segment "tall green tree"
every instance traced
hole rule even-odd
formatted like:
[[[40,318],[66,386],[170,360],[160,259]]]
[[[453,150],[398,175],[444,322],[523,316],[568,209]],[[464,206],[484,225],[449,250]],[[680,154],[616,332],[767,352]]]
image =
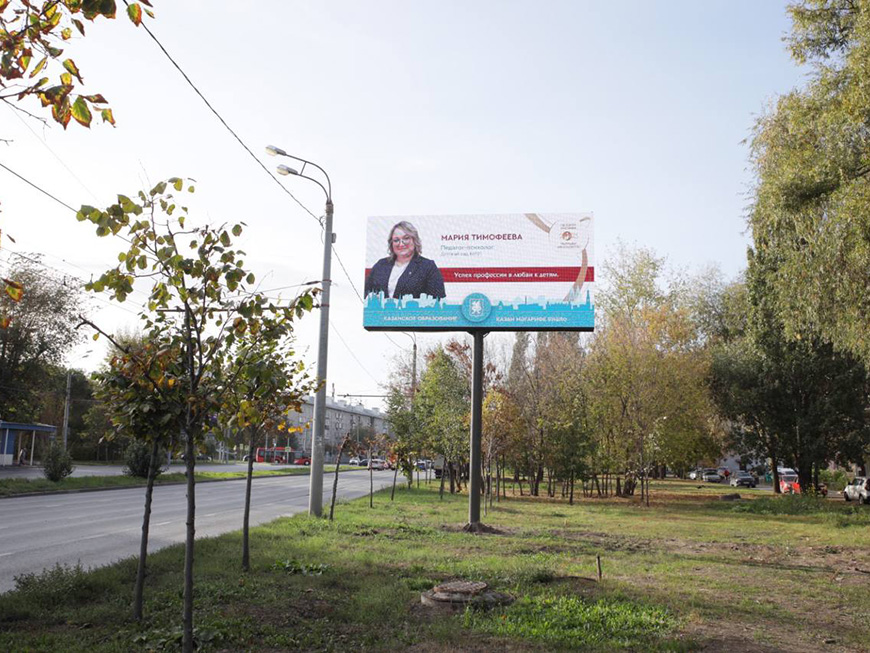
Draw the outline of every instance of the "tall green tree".
[[[775,491],[779,491],[777,468],[782,464],[797,468],[802,487],[809,488],[817,481],[817,471],[833,460],[844,462],[857,459],[868,442],[867,404],[869,387],[865,366],[853,356],[837,351],[817,334],[806,331],[798,338],[789,338],[776,309],[776,298],[769,282],[775,271],[764,253],[751,251],[746,283],[737,282],[728,289],[724,319],[732,325],[745,317],[744,329],[723,329],[727,335],[713,347],[712,389],[714,398],[723,416],[731,422],[734,448],[740,453],[770,459]]]
[[[397,475],[400,469],[406,477],[409,484],[413,481],[413,462],[423,449],[423,432],[418,423],[418,415],[414,410],[414,398],[396,386],[389,388],[386,405],[386,414],[390,427],[392,438],[390,445],[395,461],[394,477],[391,492],[391,500],[394,499]]]
[[[137,279],[150,285],[147,304],[141,312],[144,333],[148,340],[161,343],[180,354],[167,363],[165,374],[180,380],[184,391],[183,401],[177,405],[184,445],[187,474],[187,508],[183,603],[183,650],[193,652],[193,574],[195,531],[195,477],[196,447],[202,442],[207,421],[219,411],[222,396],[229,388],[225,380],[226,354],[242,334],[260,329],[265,318],[292,321],[314,307],[313,292],[302,293],[290,306],[280,306],[254,290],[255,275],[244,267],[244,252],[232,246],[232,238],[242,235],[243,225],[193,226],[187,224],[187,207],[176,198],[175,193],[192,193],[194,188],[178,177],[158,184],[148,192],[140,191],[133,198],[119,194],[117,203],[103,209],[83,205],[77,219],[95,224],[98,237],[115,236],[122,245],[118,256],[119,264],[86,286],[91,291],[109,293],[111,299],[122,302],[131,294]]]
[[[451,493],[455,490],[458,479],[458,471],[467,460],[468,438],[468,423],[470,408],[470,395],[468,378],[464,375],[459,364],[439,345],[427,355],[427,366],[421,378],[416,404],[421,427],[428,433],[431,439],[433,450],[445,458],[444,470],[449,474]]]
[[[775,301],[773,305],[788,337],[818,337],[870,364],[870,276],[870,144],[870,4],[865,0],[803,0],[789,5],[793,28],[786,41],[797,64],[808,65],[809,77],[805,86],[781,96],[757,123],[752,141],[752,156],[757,178],[749,220],[756,251],[771,262],[770,286]]]
[[[4,420],[35,421],[44,405],[42,393],[53,389],[52,380],[57,369],[61,367],[65,356],[83,337],[76,329],[80,314],[85,308],[84,294],[80,288],[40,265],[38,260],[18,259],[7,273],[25,287],[19,302],[3,299],[3,310],[9,321],[7,328],[0,330],[0,414]]]
[[[685,285],[665,277],[664,261],[648,250],[629,250],[623,247],[607,264],[609,284],[600,295],[599,304],[603,309],[602,323],[592,344],[588,364],[590,407],[596,426],[598,445],[605,459],[625,470],[628,493],[632,493],[636,481],[640,481],[642,497],[649,502],[648,478],[655,465],[666,464],[677,468],[685,466],[705,448],[714,457],[721,455],[714,432],[713,409],[708,390],[709,358],[692,317]]]

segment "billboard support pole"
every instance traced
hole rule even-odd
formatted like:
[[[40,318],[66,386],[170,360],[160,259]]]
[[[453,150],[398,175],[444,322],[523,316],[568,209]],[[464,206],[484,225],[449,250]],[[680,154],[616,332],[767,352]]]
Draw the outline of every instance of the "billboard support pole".
[[[480,330],[471,331],[473,338],[472,383],[471,390],[471,418],[470,441],[469,478],[469,520],[465,530],[474,532],[481,530],[480,515],[481,483],[481,451],[482,429],[483,375],[484,339],[487,332]]]

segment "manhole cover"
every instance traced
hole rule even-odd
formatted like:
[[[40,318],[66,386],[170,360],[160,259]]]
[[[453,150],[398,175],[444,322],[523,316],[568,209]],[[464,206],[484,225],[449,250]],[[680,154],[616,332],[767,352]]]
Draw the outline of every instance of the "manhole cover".
[[[451,581],[437,586],[421,595],[421,600],[424,605],[435,606],[447,606],[460,609],[469,604],[481,607],[492,607],[496,605],[502,605],[512,602],[512,596],[496,592],[487,591],[488,583],[477,581]]]
[[[487,583],[479,581],[451,581],[434,587],[433,590],[436,594],[456,594],[464,596],[473,596],[483,591],[487,588]]]

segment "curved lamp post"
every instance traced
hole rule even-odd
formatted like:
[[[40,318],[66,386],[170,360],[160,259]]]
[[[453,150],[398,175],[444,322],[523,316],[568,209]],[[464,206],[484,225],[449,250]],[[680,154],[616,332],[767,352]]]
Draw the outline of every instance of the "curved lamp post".
[[[290,158],[303,164],[298,170],[282,164],[277,167],[278,174],[299,176],[315,183],[324,191],[326,198],[324,229],[324,242],[321,298],[317,369],[317,377],[321,384],[315,396],[312,436],[309,497],[309,515],[318,516],[322,515],[323,489],[324,438],[326,415],[326,387],[331,276],[331,254],[334,237],[332,228],[333,220],[333,208],[331,182],[327,173],[319,165],[288,153],[280,148],[270,145],[265,148],[268,155]],[[320,171],[326,180],[326,186],[316,179],[304,174],[308,165]]]

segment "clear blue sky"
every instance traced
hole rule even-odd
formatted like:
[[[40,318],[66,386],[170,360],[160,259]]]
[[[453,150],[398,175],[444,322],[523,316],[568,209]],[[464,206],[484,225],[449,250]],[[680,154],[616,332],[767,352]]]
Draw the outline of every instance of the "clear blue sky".
[[[707,2],[457,2],[333,2],[263,1],[251,6],[219,0],[157,1],[151,29],[213,105],[269,168],[280,162],[262,155],[268,142],[319,162],[332,176],[336,208],[337,249],[359,290],[362,286],[365,217],[385,215],[595,211],[598,267],[618,239],[652,248],[676,267],[692,270],[717,263],[729,277],[745,266],[744,216],[751,176],[745,143],[756,117],[774,96],[801,83],[801,71],[791,62],[781,39],[790,27],[784,3],[754,0]],[[131,193],[166,176],[183,175],[197,179],[196,216],[203,221],[246,221],[248,263],[272,289],[320,277],[319,228],[234,141],[143,31],[121,19],[88,27],[88,37],[69,45],[90,89],[103,93],[112,103],[119,127],[45,128],[0,106],[0,136],[14,141],[0,147],[0,161],[71,204],[111,202],[117,192]],[[67,211],[0,170],[0,227],[18,240],[0,253],[4,270],[14,251],[44,253],[47,265],[82,278],[111,264],[117,249],[97,239]],[[383,335],[362,331],[360,302],[336,265],[329,375],[338,393],[378,393],[396,346]],[[281,181],[318,215],[324,201],[318,188],[297,178]],[[95,303],[95,318],[111,327],[136,323],[132,313]],[[312,315],[299,330],[300,345],[313,363],[317,318]],[[98,346],[79,349],[70,363],[92,369],[103,356]]]

